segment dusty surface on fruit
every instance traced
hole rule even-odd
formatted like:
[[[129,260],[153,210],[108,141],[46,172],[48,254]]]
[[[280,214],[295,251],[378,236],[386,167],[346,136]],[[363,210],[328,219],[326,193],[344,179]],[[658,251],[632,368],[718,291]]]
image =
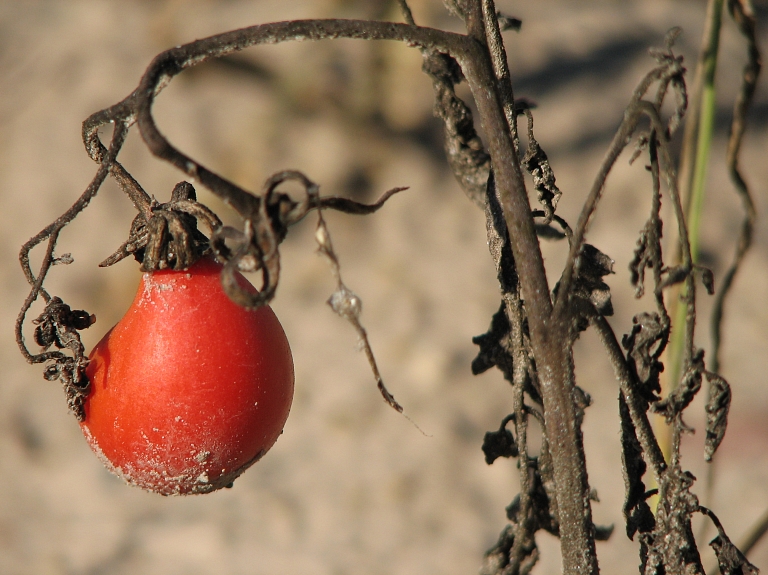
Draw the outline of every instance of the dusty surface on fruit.
[[[28,290],[17,264],[17,246],[61,214],[83,190],[97,169],[80,142],[83,119],[131,93],[152,57],[170,46],[253,23],[309,17],[398,18],[383,2],[245,0],[141,2],[82,0],[67,2],[0,2],[0,87],[0,132],[0,215],[4,254],[0,261],[4,293],[0,352],[4,365],[0,401],[0,574],[246,575],[283,573],[474,574],[507,520],[504,509],[519,490],[514,460],[484,464],[482,439],[510,410],[509,385],[494,371],[473,378],[469,367],[478,350],[470,338],[484,332],[499,304],[498,282],[488,250],[483,214],[462,194],[444,160],[441,124],[432,116],[433,94],[418,51],[391,44],[345,41],[261,47],[179,76],[155,103],[159,129],[183,150],[246,188],[258,190],[267,176],[280,169],[299,168],[321,186],[321,192],[370,202],[392,186],[411,186],[370,217],[326,214],[346,282],[363,301],[363,319],[387,386],[428,438],[383,402],[351,328],[324,304],[335,288],[325,260],[317,256],[312,218],[296,226],[282,247],[281,283],[273,307],[289,338],[296,368],[296,395],[284,432],[270,452],[229,488],[200,497],[166,498],[127,486],[97,461],[67,407],[59,383],[47,382],[19,354],[9,329]],[[557,212],[573,223],[634,87],[652,63],[646,48],[660,45],[670,26],[685,28],[676,45],[692,70],[703,23],[702,3],[686,0],[546,1],[498,3],[501,10],[524,20],[521,33],[505,32],[516,95],[535,101],[536,137],[549,156],[563,194]],[[768,353],[768,235],[762,226],[727,311],[723,371],[734,391],[729,428],[720,450],[713,506],[734,540],[768,507]],[[131,258],[103,270],[96,266],[126,239],[135,210],[112,181],[61,237],[59,252],[71,252],[75,263],[53,269],[49,286],[75,308],[97,314],[97,323],[82,333],[89,351],[131,306],[141,275]],[[603,573],[635,573],[637,546],[622,533],[624,486],[621,476],[617,384],[596,336],[588,331],[576,345],[577,381],[595,400],[584,421],[589,476],[602,501],[594,504],[595,522],[618,526],[610,542],[597,545]],[[610,283],[616,332],[631,330],[631,317],[651,304],[635,301],[627,269],[651,202],[643,165],[627,166],[628,154],[618,161],[588,240],[616,261]],[[711,163],[704,254],[717,275],[726,267],[741,213],[720,159]],[[758,198],[759,219],[766,222],[766,79],[762,79],[741,162]],[[134,131],[119,157],[150,193],[165,202],[182,174],[151,157]],[[701,485],[703,478],[704,407],[699,402],[685,420],[698,432],[684,438],[683,457]],[[744,50],[730,24],[723,33],[722,85],[736,87]],[[410,1],[417,23],[460,30],[439,0]],[[534,574],[561,573],[557,542],[546,534],[538,539],[543,554]],[[543,243],[552,284],[565,258],[563,241]],[[229,209],[197,186],[199,198],[226,219]],[[768,546],[764,542],[752,558],[758,567],[768,567]],[[717,118],[728,118],[733,94],[724,94]],[[718,124],[717,150],[723,151],[726,121]],[[697,345],[709,346],[705,321]],[[708,313],[708,299],[702,294],[702,318]]]
[[[220,265],[206,257],[185,271],[160,271],[143,275],[133,303],[115,327],[92,350],[87,374],[92,386],[85,402],[85,420],[80,424],[89,445],[110,470],[133,485],[164,495],[207,493],[227,486],[271,448],[283,430],[293,395],[294,374],[290,347],[277,318],[268,306],[250,312],[229,301],[219,282]]]
[[[130,484],[148,491],[162,495],[196,495],[205,494],[226,487],[232,487],[235,480],[252,465],[260,460],[267,450],[260,450],[248,461],[235,469],[215,469],[215,481],[210,480],[212,474],[208,471],[210,452],[205,450],[197,451],[193,449],[181,460],[182,472],[175,474],[169,473],[166,462],[167,452],[155,445],[149,457],[132,463],[115,464],[100,448],[98,442],[91,434],[87,427],[83,427],[83,433],[92,450],[107,469]],[[213,447],[218,450],[218,446]]]

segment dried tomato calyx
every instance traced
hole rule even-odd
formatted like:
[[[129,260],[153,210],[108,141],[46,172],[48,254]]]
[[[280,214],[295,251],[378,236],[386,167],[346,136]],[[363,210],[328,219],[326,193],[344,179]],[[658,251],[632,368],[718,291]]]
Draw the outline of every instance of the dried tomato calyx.
[[[221,227],[221,221],[210,209],[196,201],[196,194],[193,186],[187,182],[181,182],[175,186],[170,202],[161,204],[153,202],[149,219],[141,212],[133,220],[128,240],[120,246],[118,250],[100,264],[103,268],[118,262],[132,254],[141,264],[141,271],[150,272],[164,269],[185,270],[210,252],[209,238],[197,229],[197,219],[201,220],[213,231]]]

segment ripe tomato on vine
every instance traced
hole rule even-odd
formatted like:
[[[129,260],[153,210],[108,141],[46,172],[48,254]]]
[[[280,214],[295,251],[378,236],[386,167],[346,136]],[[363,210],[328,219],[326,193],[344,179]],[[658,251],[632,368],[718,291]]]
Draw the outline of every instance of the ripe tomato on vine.
[[[251,311],[232,302],[223,291],[219,277],[222,266],[206,256],[185,271],[162,270],[144,274],[136,296],[126,314],[92,351],[86,372],[91,386],[84,404],[85,417],[80,426],[91,447],[111,470],[132,484],[164,495],[205,493],[227,486],[268,451],[282,432],[293,398],[294,374],[291,352],[283,329],[269,305]],[[238,273],[239,286],[255,294],[256,290]]]

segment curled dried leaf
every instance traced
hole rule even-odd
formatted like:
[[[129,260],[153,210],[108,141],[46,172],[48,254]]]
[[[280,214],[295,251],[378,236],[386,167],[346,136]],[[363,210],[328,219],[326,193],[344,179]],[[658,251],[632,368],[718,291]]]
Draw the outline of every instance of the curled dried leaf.
[[[67,349],[73,354],[70,356],[58,351],[46,352],[40,357],[48,362],[44,372],[45,379],[51,381],[59,379],[63,384],[69,408],[80,422],[85,418],[84,401],[90,388],[90,384],[85,372],[88,360],[78,331],[90,327],[95,321],[96,317],[83,310],[73,310],[58,297],[52,297],[42,314],[32,322],[36,324],[34,336],[35,342],[47,351],[52,345],[59,349]]]
[[[724,529],[718,517],[710,510],[704,507],[700,507],[699,511],[710,518],[713,522],[718,531],[718,535],[713,539],[709,543],[716,555],[721,575],[758,575],[759,571],[733,543],[726,534]]]
[[[471,108],[455,93],[455,86],[463,80],[463,74],[456,60],[449,55],[431,51],[425,51],[422,69],[432,80],[435,97],[434,114],[444,122],[445,148],[448,161],[454,175],[467,196],[480,208],[485,205],[486,185],[491,167],[490,157],[475,129]]]
[[[655,394],[661,391],[659,376],[665,366],[658,360],[665,347],[669,336],[669,328],[658,313],[643,312],[633,317],[633,326],[631,332],[623,336],[622,345],[627,351],[627,359],[629,367],[633,370],[639,382],[643,384],[640,390],[645,400],[650,402],[658,399]]]
[[[493,367],[498,367],[509,381],[512,381],[513,368],[512,355],[509,350],[509,342],[510,324],[505,311],[505,305],[503,301],[499,309],[492,318],[488,332],[472,338],[473,343],[479,346],[478,354],[472,362],[471,367],[473,375],[478,375]]]
[[[645,270],[661,264],[661,246],[660,242],[662,229],[662,223],[658,215],[654,213],[651,218],[647,221],[639,237],[632,261],[629,264],[631,284],[635,287],[636,297],[640,298],[644,295]]]
[[[483,564],[480,571],[480,575],[504,575],[511,574],[528,575],[538,560],[539,552],[533,534],[517,525],[507,524],[501,533],[496,544],[485,553]]]
[[[553,219],[558,201],[562,193],[556,185],[556,179],[547,156],[534,136],[533,127],[533,117],[530,109],[526,107],[525,112],[528,119],[528,147],[522,162],[526,169],[532,177],[534,186],[537,192],[539,202],[542,206],[545,214],[544,224],[549,224]]]
[[[507,31],[509,30],[520,31],[522,24],[522,20],[502,14],[501,12],[497,11],[496,15],[499,25],[500,31]]]
[[[500,457],[517,457],[519,452],[514,438],[511,432],[506,427],[507,423],[515,419],[514,413],[503,419],[499,430],[485,433],[482,449],[485,455],[485,461],[490,466],[494,461]]]
[[[599,314],[606,316],[614,315],[610,295],[610,288],[601,278],[613,273],[613,267],[614,261],[608,256],[595,247],[585,243],[579,256],[578,274],[575,284],[576,290],[583,289]]]
[[[704,351],[699,349],[695,353],[692,359],[688,364],[678,386],[664,399],[655,403],[653,407],[654,411],[664,415],[667,423],[671,423],[691,402],[700,389],[704,370]]]
[[[722,529],[719,529],[719,534],[710,543],[717,557],[719,567],[722,575],[759,575],[759,569],[750,562],[746,557],[730,540]]]
[[[576,333],[586,330],[592,317],[596,314],[607,316],[613,315],[610,287],[603,281],[603,277],[613,273],[613,267],[614,261],[608,256],[592,245],[584,243],[577,259],[577,274],[572,285],[573,319]],[[559,281],[552,292],[557,296],[560,286]]]
[[[709,296],[715,294],[715,286],[714,273],[708,268],[700,267],[698,268],[701,272],[701,276],[702,282]]]
[[[709,384],[708,399],[705,407],[706,416],[705,460],[710,461],[723,439],[726,431],[727,421],[731,400],[731,389],[727,381],[715,373],[705,372]]]
[[[646,471],[647,467],[642,455],[642,450],[624,397],[620,395],[619,402],[619,410],[621,425],[622,460],[625,485],[625,502],[623,508],[626,524],[626,532],[629,539],[633,540],[636,532],[647,533],[653,530],[655,523],[654,516],[646,500],[649,496],[642,478]]]
[[[67,348],[75,351],[80,345],[79,330],[86,329],[95,323],[95,316],[83,310],[73,310],[58,297],[53,297],[48,303],[42,314],[32,322],[36,325],[34,333],[34,341],[45,350],[53,346],[59,349]]]

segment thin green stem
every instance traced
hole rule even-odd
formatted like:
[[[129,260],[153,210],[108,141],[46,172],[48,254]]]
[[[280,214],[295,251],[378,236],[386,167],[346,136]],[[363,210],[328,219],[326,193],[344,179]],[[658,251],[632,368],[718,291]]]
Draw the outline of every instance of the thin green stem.
[[[693,181],[690,194],[685,200],[691,255],[694,265],[698,260],[700,241],[700,230],[705,194],[705,185],[710,151],[713,137],[716,108],[716,91],[715,80],[719,47],[719,42],[724,0],[711,0],[708,12],[710,20],[707,27],[707,38],[703,47],[704,53],[698,64],[702,69],[701,99],[696,146],[695,164],[693,170]],[[668,355],[669,388],[673,389],[677,386],[682,368],[682,358],[684,357],[685,331],[682,327],[686,323],[687,306],[681,305],[676,297],[670,304],[673,309],[673,328]],[[681,292],[682,298],[687,297],[684,288]]]

